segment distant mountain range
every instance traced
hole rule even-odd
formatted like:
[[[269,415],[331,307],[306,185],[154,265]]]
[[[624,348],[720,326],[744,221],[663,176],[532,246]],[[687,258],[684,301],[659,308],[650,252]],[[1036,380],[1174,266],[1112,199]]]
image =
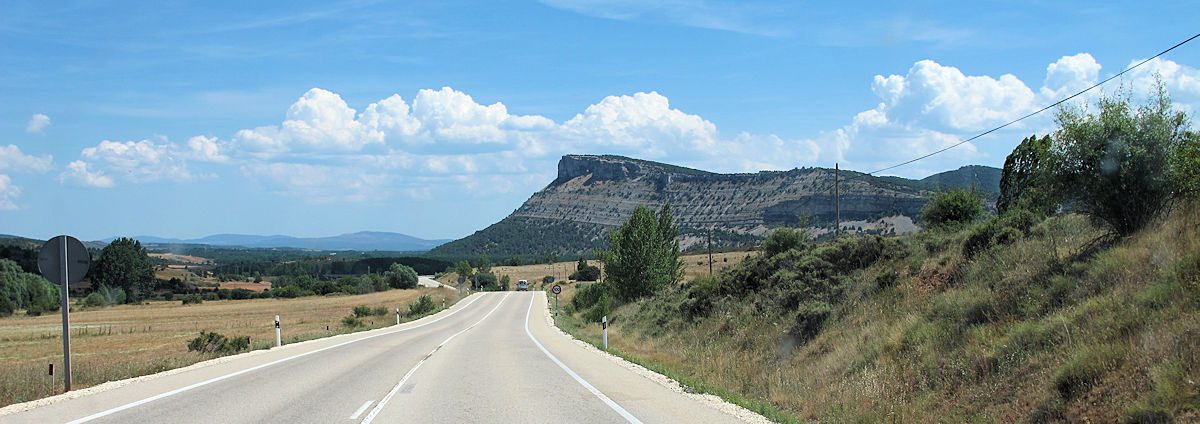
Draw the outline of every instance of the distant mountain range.
[[[363,231],[335,236],[307,238],[282,235],[273,235],[217,234],[195,239],[178,239],[144,235],[131,237],[145,244],[189,244],[219,246],[257,248],[291,248],[325,250],[388,251],[427,251],[449,240],[427,240],[399,233]],[[110,243],[116,236],[103,240]]]
[[[739,174],[722,174],[620,156],[566,155],[559,161],[557,178],[504,219],[465,238],[441,245],[429,253],[436,256],[509,258],[586,255],[607,246],[607,233],[627,219],[638,204],[657,208],[669,201],[681,231],[683,249],[694,249],[704,246],[710,236],[714,247],[731,248],[756,244],[773,227],[805,225],[816,235],[832,233],[836,219],[833,185],[835,169],[811,168]],[[934,192],[960,187],[973,188],[983,195],[985,206],[992,208],[999,189],[1000,169],[984,166],[967,166],[918,180],[895,177],[878,177],[841,169],[841,225],[846,231],[893,234],[919,230],[916,216]]]

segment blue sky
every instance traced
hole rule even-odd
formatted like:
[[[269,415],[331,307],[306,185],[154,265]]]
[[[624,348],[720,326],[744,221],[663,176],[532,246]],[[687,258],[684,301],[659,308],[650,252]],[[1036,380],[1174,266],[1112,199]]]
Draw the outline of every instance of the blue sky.
[[[838,6],[830,2],[545,0],[524,2],[4,2],[0,7],[0,232],[42,238],[66,232],[88,240],[120,235],[195,237],[216,233],[327,235],[364,230],[395,231],[427,238],[459,238],[501,219],[554,178],[556,159],[567,153],[621,154],[728,173],[812,166],[873,170],[931,151],[1041,107],[1196,33],[1200,15],[1190,2],[883,2]],[[1048,114],[938,156],[891,172],[915,178],[973,163],[997,166],[1024,135],[1054,128]],[[1188,45],[1122,79],[1140,97],[1158,73],[1184,110],[1200,109],[1200,45]]]

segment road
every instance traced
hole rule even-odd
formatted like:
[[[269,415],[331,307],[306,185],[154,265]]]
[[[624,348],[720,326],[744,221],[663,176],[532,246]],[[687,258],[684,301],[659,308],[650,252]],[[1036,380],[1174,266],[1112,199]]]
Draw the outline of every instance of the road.
[[[455,288],[451,286],[443,284],[435,280],[431,277],[427,276],[418,276],[418,285],[423,287],[436,288],[440,287]]]
[[[439,314],[389,328],[323,339],[237,356],[138,381],[0,417],[3,423],[44,423],[65,422],[124,423],[128,422],[197,423],[301,423],[485,422],[606,423],[635,422],[737,422],[734,416],[670,389],[584,347],[558,332],[545,318],[546,297],[544,292],[496,292],[474,294]]]

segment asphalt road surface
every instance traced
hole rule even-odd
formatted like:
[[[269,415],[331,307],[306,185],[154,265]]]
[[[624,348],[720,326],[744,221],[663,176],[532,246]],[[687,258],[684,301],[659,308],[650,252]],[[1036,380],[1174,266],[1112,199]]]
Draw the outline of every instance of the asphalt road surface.
[[[339,423],[463,423],[472,422],[575,423],[666,422],[678,423],[737,422],[733,416],[672,390],[583,347],[560,333],[545,321],[546,295],[541,292],[477,293],[434,316],[388,328],[318,340],[234,357],[174,373],[137,380],[116,388],[67,399],[0,418],[2,423],[53,423],[58,422],[137,423]]]

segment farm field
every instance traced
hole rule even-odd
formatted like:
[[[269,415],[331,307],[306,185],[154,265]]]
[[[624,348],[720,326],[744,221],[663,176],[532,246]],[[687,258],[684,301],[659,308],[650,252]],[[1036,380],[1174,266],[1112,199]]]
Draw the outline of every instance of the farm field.
[[[566,281],[571,273],[575,271],[577,261],[569,261],[550,264],[544,264],[513,266],[493,266],[492,270],[498,277],[508,275],[514,284],[519,280],[524,279],[529,281],[535,288],[539,288],[543,277],[549,275],[555,277],[556,281]],[[680,256],[685,265],[685,280],[691,280],[708,274],[708,265],[707,254],[693,254]],[[750,251],[713,253],[713,272],[718,274],[723,270],[736,264],[746,257],[756,252]],[[437,281],[447,284],[457,284],[457,276],[453,273],[446,273]],[[589,265],[599,265],[597,260],[589,260]]]
[[[274,344],[274,314],[281,315],[283,343],[303,341],[332,335],[393,325],[396,319],[391,315],[361,317],[362,326],[353,329],[343,326],[342,321],[357,305],[407,311],[407,304],[428,293],[440,309],[443,301],[449,306],[459,299],[455,290],[418,288],[409,290],[392,290],[362,295],[281,299],[207,301],[198,305],[183,305],[179,302],[153,301],[143,305],[127,305],[72,310],[71,314],[74,390],[110,381],[150,374],[193,364],[217,356],[187,351],[187,343],[203,330],[220,333],[226,336],[250,336],[252,348],[266,348]],[[1,406],[45,397],[62,392],[62,349],[60,313],[51,313],[37,317],[18,315],[0,319],[0,402]],[[50,363],[54,365],[56,375],[52,378],[47,374]]]

